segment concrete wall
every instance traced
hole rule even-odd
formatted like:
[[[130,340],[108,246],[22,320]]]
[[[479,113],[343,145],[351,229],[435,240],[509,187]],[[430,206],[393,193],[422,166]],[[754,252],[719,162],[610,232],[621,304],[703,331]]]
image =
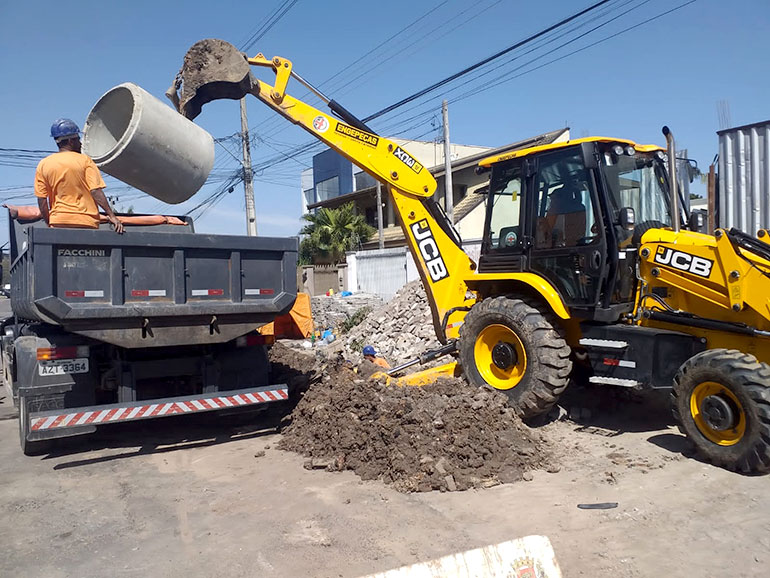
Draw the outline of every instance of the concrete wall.
[[[311,296],[324,295],[330,289],[337,293],[348,288],[348,266],[344,265],[311,265],[298,268],[298,290],[310,294]]]

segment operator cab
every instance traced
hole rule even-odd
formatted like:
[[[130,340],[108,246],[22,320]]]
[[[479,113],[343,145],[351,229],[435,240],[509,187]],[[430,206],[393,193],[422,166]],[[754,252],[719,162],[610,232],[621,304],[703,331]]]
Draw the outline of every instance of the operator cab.
[[[550,282],[576,317],[603,322],[613,322],[633,309],[636,284],[636,258],[641,236],[649,228],[670,227],[672,223],[665,150],[653,145],[639,145],[623,139],[587,138],[526,149],[483,160],[480,165],[491,169],[484,238],[479,266],[479,273],[526,272],[538,274]]]

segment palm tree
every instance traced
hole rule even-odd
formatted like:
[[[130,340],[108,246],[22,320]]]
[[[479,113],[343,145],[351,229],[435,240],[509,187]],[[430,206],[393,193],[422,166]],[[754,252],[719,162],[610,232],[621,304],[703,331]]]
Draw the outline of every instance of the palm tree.
[[[308,213],[302,217],[308,224],[303,227],[300,234],[305,236],[300,247],[300,262],[307,263],[339,263],[345,261],[345,252],[358,248],[361,244],[374,234],[374,228],[367,224],[363,216],[355,214],[354,205],[350,202],[335,209],[321,208],[314,214]]]

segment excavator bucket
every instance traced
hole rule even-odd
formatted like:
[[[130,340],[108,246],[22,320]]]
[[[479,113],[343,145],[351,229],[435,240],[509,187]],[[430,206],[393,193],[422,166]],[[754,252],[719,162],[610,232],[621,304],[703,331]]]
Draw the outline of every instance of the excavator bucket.
[[[246,55],[227,42],[219,39],[204,39],[194,44],[185,55],[183,65],[166,94],[179,112],[187,118],[192,120],[200,113],[203,105],[216,99],[239,99],[251,92],[254,87],[258,86],[258,82],[251,73]]]

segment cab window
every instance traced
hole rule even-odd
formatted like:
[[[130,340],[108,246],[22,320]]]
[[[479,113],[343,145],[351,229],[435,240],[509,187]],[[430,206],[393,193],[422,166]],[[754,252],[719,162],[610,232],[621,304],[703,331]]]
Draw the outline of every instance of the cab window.
[[[537,176],[535,181],[537,189],[537,213],[535,233],[535,248],[546,249],[589,245],[598,240],[598,233],[589,173],[585,168],[579,153],[567,151],[559,151],[539,158]]]
[[[523,187],[520,164],[515,163],[494,170],[490,184],[489,211],[489,222],[487,243],[489,249],[495,250],[516,248],[521,246],[522,237],[520,220],[524,205]]]

